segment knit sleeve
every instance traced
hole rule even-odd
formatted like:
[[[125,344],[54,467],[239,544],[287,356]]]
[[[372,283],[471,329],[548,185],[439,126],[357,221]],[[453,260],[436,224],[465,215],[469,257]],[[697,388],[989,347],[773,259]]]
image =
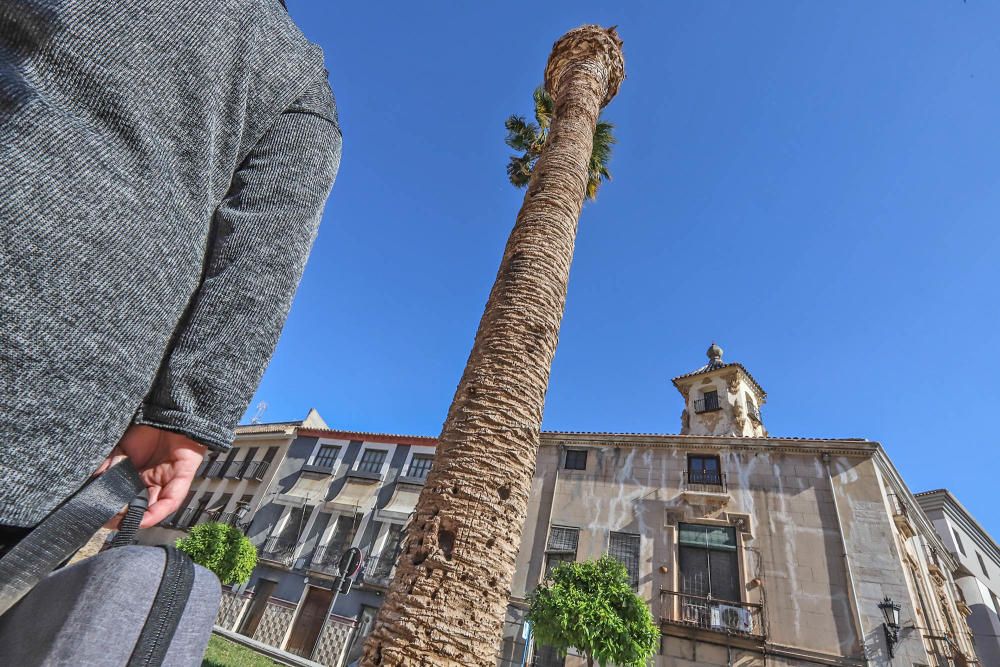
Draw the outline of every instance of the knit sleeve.
[[[181,433],[213,449],[227,449],[232,443],[235,426],[249,404],[277,342],[312,245],[329,192],[337,172],[341,154],[341,138],[335,104],[325,78],[312,85],[260,139],[235,172],[228,193],[215,211],[212,241],[201,283],[163,361],[156,382],[132,421]]]

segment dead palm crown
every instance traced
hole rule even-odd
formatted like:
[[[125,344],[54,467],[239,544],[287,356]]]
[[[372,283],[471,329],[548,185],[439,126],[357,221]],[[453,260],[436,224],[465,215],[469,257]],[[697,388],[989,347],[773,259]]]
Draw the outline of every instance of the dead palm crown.
[[[553,100],[543,86],[538,86],[533,93],[535,123],[527,122],[523,116],[511,115],[505,122],[507,133],[505,144],[523,154],[511,156],[507,166],[507,173],[510,183],[519,188],[526,187],[547,139],[554,111]],[[598,187],[602,182],[611,180],[609,165],[613,144],[617,142],[613,134],[614,124],[599,118],[594,133],[593,147],[588,166],[588,177],[586,191],[586,197],[591,200],[596,199]]]

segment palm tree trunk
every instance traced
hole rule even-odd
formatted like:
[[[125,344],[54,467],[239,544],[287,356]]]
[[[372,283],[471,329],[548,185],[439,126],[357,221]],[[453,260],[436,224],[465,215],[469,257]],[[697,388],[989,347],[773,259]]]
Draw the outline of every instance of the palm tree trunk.
[[[469,358],[439,438],[436,459],[417,504],[397,571],[364,649],[364,667],[418,665],[467,667],[494,666],[534,470],[544,399],[564,308],[578,220],[584,197],[595,126],[600,109],[614,97],[624,76],[621,42],[614,30],[585,25],[566,34],[555,44],[546,69],[545,84],[555,101],[555,115],[547,143],[537,164],[508,243]]]

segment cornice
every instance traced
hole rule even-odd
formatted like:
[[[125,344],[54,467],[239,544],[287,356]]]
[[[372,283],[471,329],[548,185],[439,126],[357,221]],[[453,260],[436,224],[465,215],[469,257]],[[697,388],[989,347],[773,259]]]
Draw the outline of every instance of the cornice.
[[[1000,565],[1000,547],[983,527],[950,491],[942,489],[929,492],[915,494],[917,502],[925,512],[939,509],[965,532],[982,550],[988,554],[995,564]]]
[[[862,458],[869,458],[881,449],[879,443],[860,439],[824,439],[722,436],[612,433],[557,432],[543,431],[541,437],[541,446],[564,445],[618,447],[698,449],[737,450],[759,452],[773,452],[819,454],[825,453]]]

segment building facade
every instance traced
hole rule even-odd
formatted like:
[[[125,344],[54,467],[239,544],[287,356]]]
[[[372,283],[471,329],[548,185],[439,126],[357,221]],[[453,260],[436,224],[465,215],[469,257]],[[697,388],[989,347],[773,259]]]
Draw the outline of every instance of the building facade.
[[[712,344],[707,365],[673,380],[684,401],[680,435],[543,432],[502,644],[498,648],[498,666],[578,667],[587,663],[578,655],[562,658],[534,644],[524,618],[529,593],[560,563],[612,554],[626,565],[637,593],[648,602],[663,638],[652,663],[659,667],[706,665],[965,665],[978,663],[955,575],[961,569],[878,443],[859,439],[778,438],[768,435],[759,409],[768,397],[743,365],[723,362],[721,349]],[[399,557],[406,557],[405,528],[433,459],[433,438],[338,431],[299,423],[286,427],[270,478],[255,488],[249,535],[259,549],[260,563],[248,584],[226,592],[218,625],[277,648],[336,667],[356,661]],[[341,554],[353,545],[366,555],[354,588],[335,597],[331,589]],[[887,634],[881,605],[888,599],[900,607],[899,631]],[[224,513],[219,494],[241,494],[239,484],[214,489],[205,508]]]
[[[958,564],[955,576],[957,586],[969,611],[968,623],[973,634],[977,652],[984,665],[1000,665],[1000,548],[986,531],[955,497],[948,490],[937,490],[917,494],[916,498],[924,512],[930,519],[946,549]]]

